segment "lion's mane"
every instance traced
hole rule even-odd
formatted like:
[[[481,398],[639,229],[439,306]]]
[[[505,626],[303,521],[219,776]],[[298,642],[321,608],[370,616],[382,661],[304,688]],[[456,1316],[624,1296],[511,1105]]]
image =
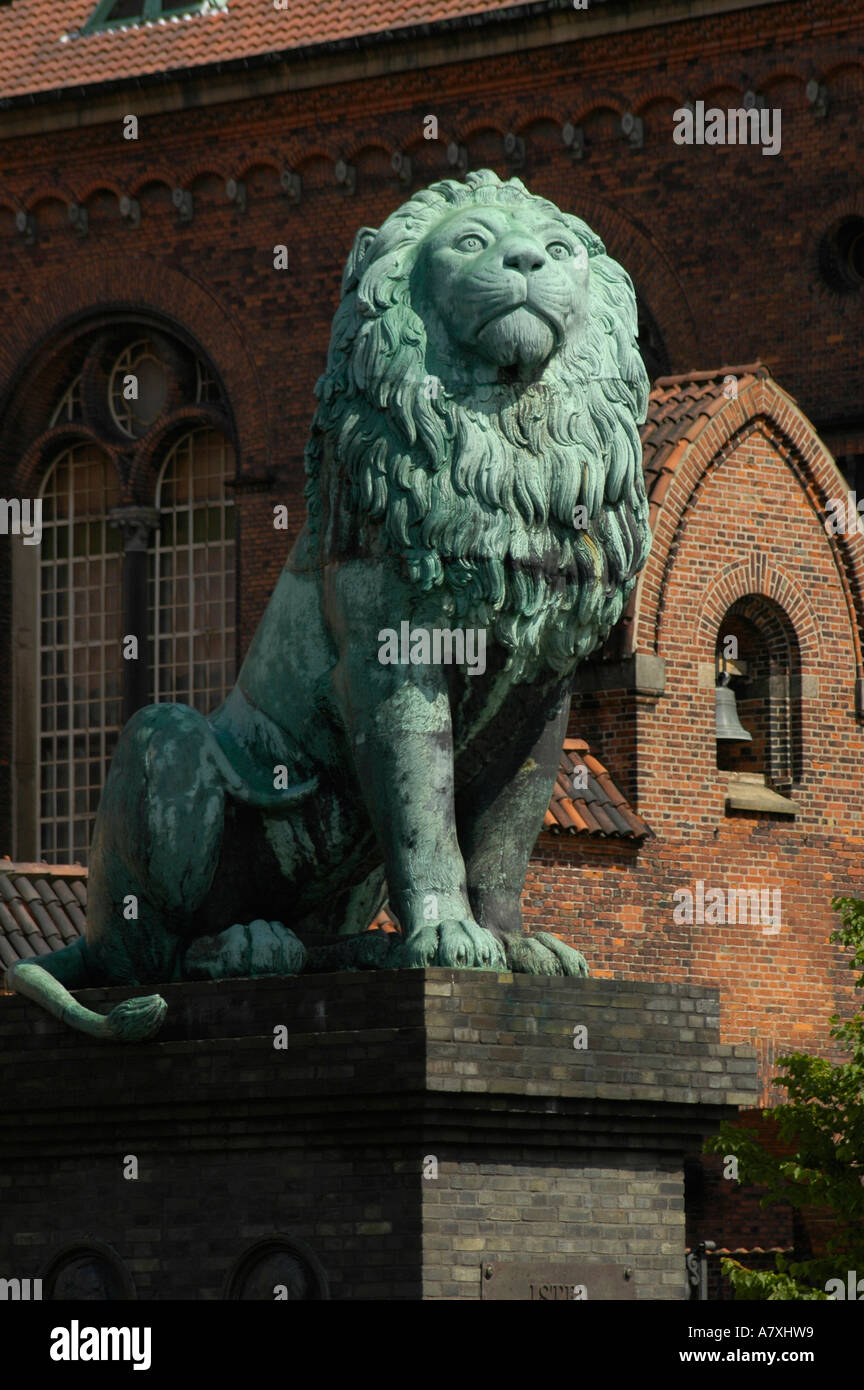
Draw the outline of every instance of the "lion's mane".
[[[441,609],[453,623],[483,627],[504,648],[515,679],[533,680],[545,667],[563,675],[603,642],[622,611],[651,543],[638,428],[645,417],[649,383],[636,344],[636,305],[631,280],[585,223],[529,192],[518,178],[503,182],[490,170],[480,170],[460,182],[445,179],[414,195],[375,231],[360,232],[343,277],[342,300],[334,318],[327,368],[316,386],[318,406],[305,458],[310,531],[320,559],[385,551],[400,556],[418,593],[440,591]],[[444,216],[466,206],[496,204],[521,206],[558,219],[586,246],[590,265],[588,322],[576,345],[565,344],[550,358],[536,383],[465,388],[431,378],[427,364],[427,329],[411,301],[411,272],[422,241]],[[585,507],[588,524],[580,530],[573,522],[577,506]]]

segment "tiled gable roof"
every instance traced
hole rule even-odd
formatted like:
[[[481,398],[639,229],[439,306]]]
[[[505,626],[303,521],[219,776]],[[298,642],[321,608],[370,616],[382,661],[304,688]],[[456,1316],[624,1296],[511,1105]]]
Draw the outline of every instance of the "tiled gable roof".
[[[491,14],[515,8],[511,0],[389,0],[289,0],[285,8],[277,9],[271,0],[228,0],[227,8],[134,23],[107,30],[81,33],[95,11],[97,0],[14,0],[13,5],[0,8],[0,98],[243,59],[277,51],[288,51],[454,19]]]
[[[758,379],[766,379],[770,375],[767,369],[758,363],[726,367],[711,372],[693,372],[656,378],[650,394],[647,418],[640,431],[643,448],[643,467],[650,508],[652,526],[679,461],[709,423],[732,400],[724,384],[730,376],[735,379],[735,391],[740,395]]]

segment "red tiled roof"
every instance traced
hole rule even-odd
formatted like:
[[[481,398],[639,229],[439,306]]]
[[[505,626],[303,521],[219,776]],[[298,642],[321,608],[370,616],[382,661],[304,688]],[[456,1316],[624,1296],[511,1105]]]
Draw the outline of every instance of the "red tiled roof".
[[[298,49],[427,24],[514,9],[513,0],[373,0],[289,0],[285,9],[276,9],[272,0],[228,0],[227,8],[87,34],[79,33],[96,10],[97,0],[14,0],[13,5],[0,8],[0,97],[9,97],[241,59],[276,51]]]
[[[48,954],[74,942],[86,929],[86,869],[79,865],[57,866],[38,863],[14,863],[3,858],[0,862],[0,972],[16,962]]]
[[[694,372],[656,378],[650,394],[647,418],[640,431],[643,448],[643,467],[653,523],[675,469],[682,456],[716,414],[730,404],[731,396],[726,394],[724,383],[728,377],[735,377],[735,389],[739,395],[758,379],[767,379],[771,373],[758,363],[726,367],[714,371]]]
[[[543,830],[555,834],[586,834],[594,836],[640,839],[652,834],[649,827],[633,810],[605,767],[591,752],[585,739],[568,739],[564,742],[556,785],[544,819]],[[574,775],[581,773],[578,783],[574,788]]]

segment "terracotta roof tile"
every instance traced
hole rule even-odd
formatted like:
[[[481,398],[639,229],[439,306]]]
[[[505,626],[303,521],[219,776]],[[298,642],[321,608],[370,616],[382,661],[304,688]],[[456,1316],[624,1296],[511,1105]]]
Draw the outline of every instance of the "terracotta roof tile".
[[[641,839],[652,834],[647,825],[632,809],[605,766],[590,751],[588,743],[583,739],[566,739],[562,751],[559,772],[549,809],[544,821],[544,829],[557,834],[564,830],[574,833]],[[573,785],[576,774],[583,785]]]
[[[228,0],[227,7],[89,33],[80,33],[95,11],[97,0],[19,0],[0,9],[0,97],[9,97],[248,58],[276,51],[287,51],[415,26],[512,9],[512,1],[490,0],[289,0],[285,8],[276,9],[272,0]]]
[[[739,395],[758,378],[765,378],[770,374],[760,363],[725,367],[709,372],[696,372],[657,378],[650,393],[647,417],[640,431],[643,448],[643,466],[650,503],[660,506],[680,460],[713,418],[725,408],[734,407],[735,401],[724,394],[724,381],[727,376],[735,376]]]
[[[86,869],[79,865],[62,866],[28,863],[13,863],[8,859],[0,859],[0,964],[4,969],[17,961],[51,953],[76,940],[86,930]]]

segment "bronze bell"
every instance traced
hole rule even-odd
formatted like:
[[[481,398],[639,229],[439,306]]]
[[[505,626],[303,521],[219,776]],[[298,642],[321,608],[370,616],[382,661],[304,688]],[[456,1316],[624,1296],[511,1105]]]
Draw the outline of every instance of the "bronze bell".
[[[727,685],[728,678],[725,674],[720,677],[721,682],[715,689],[715,709],[716,731],[715,736],[717,741],[752,741],[752,736],[741,724],[738,717],[735,693]]]

